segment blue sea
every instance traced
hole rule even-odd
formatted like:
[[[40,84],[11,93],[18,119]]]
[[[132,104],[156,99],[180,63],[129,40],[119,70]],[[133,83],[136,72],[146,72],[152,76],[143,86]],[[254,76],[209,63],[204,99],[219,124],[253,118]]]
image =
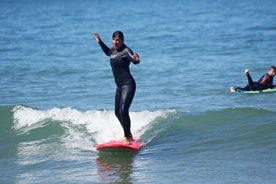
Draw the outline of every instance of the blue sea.
[[[272,0],[143,0],[136,1],[115,0],[0,0],[0,184],[61,184],[88,184],[115,183],[134,184],[155,183],[162,184],[173,183],[196,184],[270,184],[276,182],[276,93],[244,94],[230,93],[229,86],[238,86],[243,87],[248,83],[243,71],[248,68],[254,80],[258,80],[267,70],[270,65],[276,65],[276,3]],[[131,71],[137,83],[137,91],[130,110],[133,137],[143,140],[144,146],[138,153],[124,152],[98,152],[95,145],[114,139],[121,139],[124,133],[114,114],[114,103],[115,85],[109,61],[96,42],[92,32],[98,32],[105,43],[111,47],[111,36],[116,29],[125,33],[125,43],[134,51],[139,53],[141,60],[140,65],[131,65]]]

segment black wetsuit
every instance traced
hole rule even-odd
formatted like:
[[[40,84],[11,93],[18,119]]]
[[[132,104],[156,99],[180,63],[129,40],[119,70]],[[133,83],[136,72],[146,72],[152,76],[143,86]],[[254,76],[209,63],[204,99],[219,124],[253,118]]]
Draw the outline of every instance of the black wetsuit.
[[[133,54],[132,50],[130,49],[124,44],[120,48],[116,50],[113,46],[111,49],[105,45],[101,40],[99,44],[106,55],[110,57],[110,63],[112,68],[113,74],[115,81],[117,87],[115,97],[115,114],[118,119],[119,120],[124,131],[124,137],[132,137],[130,129],[130,125],[129,108],[134,97],[135,92],[136,88],[136,83],[130,72],[129,66],[131,62],[135,64],[139,63],[134,60],[132,56]]]
[[[262,90],[270,88],[271,88],[275,87],[273,85],[273,76],[271,76],[267,74],[263,75],[259,80],[258,82],[254,82],[251,77],[249,73],[247,74],[246,75],[248,80],[248,84],[243,88],[237,87],[236,90],[247,90],[245,91],[254,90]]]

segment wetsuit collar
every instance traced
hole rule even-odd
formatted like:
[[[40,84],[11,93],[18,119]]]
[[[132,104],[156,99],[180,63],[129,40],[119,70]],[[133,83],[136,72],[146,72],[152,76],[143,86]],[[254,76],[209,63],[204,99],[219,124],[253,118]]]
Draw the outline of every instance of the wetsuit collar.
[[[121,47],[117,49],[115,49],[119,52],[126,48],[126,45],[123,43]]]

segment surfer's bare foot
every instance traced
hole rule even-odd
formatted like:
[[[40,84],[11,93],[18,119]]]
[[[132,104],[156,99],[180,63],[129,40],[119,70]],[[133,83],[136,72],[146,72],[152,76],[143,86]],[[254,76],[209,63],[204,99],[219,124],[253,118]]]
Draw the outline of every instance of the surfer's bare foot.
[[[246,68],[244,72],[247,76],[249,74],[249,70],[247,69]]]
[[[134,141],[132,137],[124,137],[124,139],[123,143],[126,144],[132,144],[130,143]]]
[[[130,142],[126,136],[123,141],[123,144],[127,144],[126,145],[130,144]]]
[[[232,85],[230,88],[230,92],[235,92],[236,91],[234,87]]]

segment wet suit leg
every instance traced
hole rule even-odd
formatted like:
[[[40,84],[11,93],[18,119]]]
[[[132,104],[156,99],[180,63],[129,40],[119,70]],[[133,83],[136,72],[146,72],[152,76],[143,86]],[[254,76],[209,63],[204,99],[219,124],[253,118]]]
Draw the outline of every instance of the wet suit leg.
[[[124,85],[120,87],[117,87],[116,93],[115,96],[115,114],[118,119],[119,120],[124,131],[124,136],[127,137],[132,137],[131,131],[130,130],[131,124],[129,114],[129,109],[135,94],[136,87],[135,83],[131,85]]]
[[[254,86],[256,86],[255,81],[254,83],[249,73],[247,74],[246,75],[248,80],[248,84],[243,88],[239,87],[235,88],[238,90],[248,91],[251,90],[255,90],[256,87]]]
[[[248,81],[248,85],[247,86],[248,90],[254,90],[254,83],[249,73],[247,74],[246,74]]]

